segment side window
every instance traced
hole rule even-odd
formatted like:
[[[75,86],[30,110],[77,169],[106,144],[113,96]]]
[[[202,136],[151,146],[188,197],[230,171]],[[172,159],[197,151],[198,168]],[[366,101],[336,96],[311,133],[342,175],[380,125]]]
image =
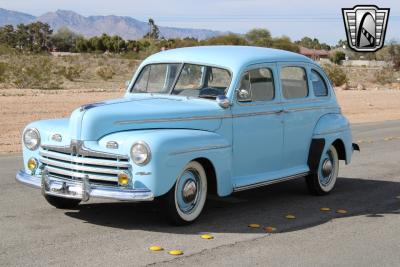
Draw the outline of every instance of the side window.
[[[238,99],[239,102],[258,101],[269,101],[274,99],[275,94],[274,89],[274,85],[272,71],[268,68],[257,68],[259,69],[254,69],[246,72],[242,77],[239,88]]]
[[[328,94],[328,89],[325,81],[321,75],[317,71],[313,70],[311,72],[311,78],[313,86],[314,95],[318,97],[325,96],[329,95]]]
[[[283,67],[281,70],[281,81],[283,96],[287,99],[303,98],[308,96],[308,89],[306,72],[304,68],[291,66],[289,67]]]

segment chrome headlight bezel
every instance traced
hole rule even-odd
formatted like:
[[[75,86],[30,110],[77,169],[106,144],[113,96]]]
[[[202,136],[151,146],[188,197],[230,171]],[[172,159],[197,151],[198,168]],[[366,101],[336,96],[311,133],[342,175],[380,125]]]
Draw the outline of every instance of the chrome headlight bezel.
[[[137,141],[131,146],[130,153],[132,161],[137,165],[142,166],[143,166],[149,163],[151,159],[151,151],[149,146],[146,142],[142,141]],[[145,154],[145,157],[142,157],[142,159],[137,159],[139,158],[137,153],[140,151],[145,152],[146,153],[140,153],[143,155]]]
[[[25,130],[23,134],[23,142],[26,148],[32,151],[37,150],[41,143],[41,139],[39,131],[35,128],[29,128]],[[36,135],[35,137],[36,141],[36,143],[32,145],[32,144],[27,143],[27,138],[26,138],[28,133],[32,133]],[[32,135],[30,138],[32,139]]]

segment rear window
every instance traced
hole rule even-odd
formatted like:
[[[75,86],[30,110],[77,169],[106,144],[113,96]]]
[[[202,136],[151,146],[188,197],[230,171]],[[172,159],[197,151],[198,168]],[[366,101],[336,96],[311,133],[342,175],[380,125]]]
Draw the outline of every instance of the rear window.
[[[281,70],[281,76],[280,74],[283,96],[287,99],[303,98],[308,96],[308,92],[307,77],[305,69],[301,67],[295,67],[292,66],[288,67],[283,67]]]

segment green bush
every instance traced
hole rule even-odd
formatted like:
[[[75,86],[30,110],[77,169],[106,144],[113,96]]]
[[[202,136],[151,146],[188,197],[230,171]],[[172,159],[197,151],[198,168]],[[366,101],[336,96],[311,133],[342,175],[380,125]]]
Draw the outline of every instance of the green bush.
[[[11,82],[18,88],[26,88],[49,89],[54,89],[61,88],[62,83],[63,83],[58,74],[58,66],[52,62],[48,56],[21,56],[13,60],[12,66],[10,63],[11,76]]]
[[[76,65],[72,66],[66,66],[60,67],[59,71],[58,73],[70,81],[74,81],[75,79],[80,78],[81,75],[84,70],[80,65]]]
[[[329,77],[332,82],[334,86],[340,86],[348,82],[348,78],[344,70],[340,67],[336,65],[326,64],[327,65],[323,65],[323,67],[325,71]]]
[[[341,60],[345,60],[346,55],[344,54],[346,53],[339,51],[338,51],[334,52],[334,53],[330,55],[330,58],[331,62],[335,63],[336,64],[340,64]]]
[[[102,66],[97,68],[96,73],[99,77],[105,81],[112,79],[115,74],[115,72],[113,68],[109,66]]]

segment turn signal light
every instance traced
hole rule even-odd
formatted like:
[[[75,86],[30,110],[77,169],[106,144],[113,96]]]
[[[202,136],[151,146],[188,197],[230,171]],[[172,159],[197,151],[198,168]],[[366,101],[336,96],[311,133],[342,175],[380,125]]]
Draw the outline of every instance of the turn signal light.
[[[37,168],[38,164],[37,160],[34,158],[30,158],[27,163],[27,166],[29,170],[33,172]]]
[[[120,174],[119,172],[118,178],[118,182],[120,186],[125,186],[129,184],[129,177],[127,173],[123,172],[121,172]]]

